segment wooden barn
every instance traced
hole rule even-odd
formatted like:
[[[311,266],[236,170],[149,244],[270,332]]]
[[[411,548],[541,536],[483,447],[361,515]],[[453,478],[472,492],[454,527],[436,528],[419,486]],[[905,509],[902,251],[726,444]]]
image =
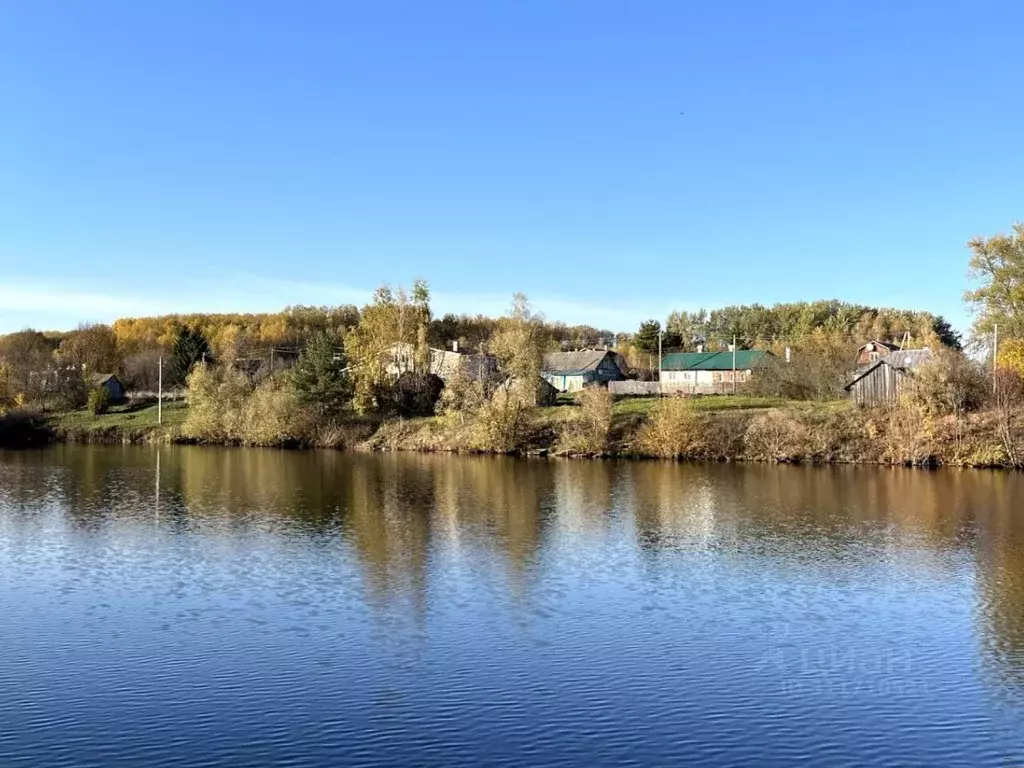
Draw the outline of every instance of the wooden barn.
[[[90,386],[95,389],[102,388],[106,390],[111,402],[118,403],[123,402],[126,396],[124,388],[122,384],[114,374],[101,374],[97,373],[90,376],[89,381]]]
[[[625,379],[625,363],[621,355],[609,350],[580,350],[582,351],[551,353],[544,355],[541,376],[562,393],[581,390],[585,386],[597,384],[606,386],[610,381],[620,381]]]
[[[882,406],[898,404],[902,396],[913,383],[913,370],[933,358],[929,348],[918,350],[909,350],[895,351],[859,369],[852,380],[845,388],[858,405],[869,406]]]

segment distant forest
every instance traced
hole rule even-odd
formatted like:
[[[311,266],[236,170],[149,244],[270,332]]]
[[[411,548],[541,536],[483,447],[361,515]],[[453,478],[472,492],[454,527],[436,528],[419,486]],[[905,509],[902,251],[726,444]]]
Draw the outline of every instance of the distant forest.
[[[276,313],[191,314],[119,319],[110,325],[85,325],[67,332],[41,332],[29,329],[0,337],[0,369],[8,392],[29,390],[32,373],[66,365],[119,374],[130,388],[147,389],[156,387],[159,357],[181,356],[182,344],[194,346],[194,357],[220,362],[273,360],[275,354],[295,354],[319,333],[327,333],[342,348],[368,309],[350,306],[293,306]],[[960,349],[960,338],[942,317],[925,312],[870,307],[833,300],[772,305],[737,305],[709,311],[672,312],[664,323],[651,319],[632,332],[615,331],[595,325],[570,325],[534,317],[544,347],[551,350],[615,346],[637,370],[655,368],[659,333],[664,352],[704,348],[723,349],[735,338],[741,348],[780,349],[786,345],[820,354],[825,347],[844,350],[870,339],[902,341],[915,346],[930,344]],[[478,315],[431,315],[426,283],[417,284],[426,300],[417,305],[426,310],[426,343],[433,347],[472,352],[489,351],[502,319]],[[165,368],[165,383],[176,384],[179,371]],[[405,300],[400,289],[391,299],[400,307]]]

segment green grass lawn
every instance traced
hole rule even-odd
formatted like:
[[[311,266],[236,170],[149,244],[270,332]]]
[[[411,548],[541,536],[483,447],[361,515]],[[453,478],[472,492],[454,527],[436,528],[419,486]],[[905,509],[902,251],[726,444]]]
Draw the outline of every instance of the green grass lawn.
[[[115,428],[131,430],[149,430],[157,427],[157,405],[153,404],[145,407],[130,409],[126,406],[114,406],[106,414],[94,415],[86,409],[56,414],[52,419],[53,424],[59,429],[87,431]],[[164,402],[162,428],[179,426],[184,422],[187,414],[187,407],[183,401]]]
[[[707,396],[688,398],[688,402],[696,411],[711,412],[758,409],[784,407],[805,407],[807,403],[746,395],[711,395]],[[617,400],[614,405],[614,414],[619,415],[648,415],[661,398],[654,397],[631,397]]]

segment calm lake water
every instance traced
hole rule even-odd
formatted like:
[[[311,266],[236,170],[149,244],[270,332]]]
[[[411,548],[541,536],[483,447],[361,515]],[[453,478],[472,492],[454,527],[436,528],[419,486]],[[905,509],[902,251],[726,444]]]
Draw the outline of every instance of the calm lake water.
[[[0,766],[675,765],[1016,765],[1024,761],[1024,477],[1007,473],[535,460],[175,448],[66,448],[0,455]]]

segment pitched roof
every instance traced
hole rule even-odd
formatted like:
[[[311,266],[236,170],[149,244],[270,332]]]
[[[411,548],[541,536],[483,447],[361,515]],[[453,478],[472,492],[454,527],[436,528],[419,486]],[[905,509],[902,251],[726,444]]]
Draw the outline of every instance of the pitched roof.
[[[905,350],[894,352],[885,358],[884,362],[892,367],[906,370],[914,368],[932,359],[932,352],[927,348],[915,350]]]
[[[605,358],[611,354],[614,363],[614,353],[608,350],[582,350],[580,351],[551,353],[544,355],[542,368],[543,372],[561,375],[574,375],[596,370]]]
[[[852,380],[844,388],[848,390],[855,384],[881,365],[885,365],[902,372],[906,373],[933,359],[932,351],[927,348],[916,350],[910,350],[894,351],[887,356],[861,367],[856,371]]]
[[[665,355],[662,361],[662,370],[675,371],[733,370],[734,358],[733,352],[727,351],[720,352],[690,353],[676,353]],[[748,370],[759,364],[768,353],[762,350],[737,350],[735,354],[735,366],[737,370]]]
[[[871,345],[887,348],[890,351],[896,351],[900,349],[899,345],[891,342],[873,340],[864,344],[858,348],[858,351],[862,350]]]
[[[111,373],[104,374],[100,373],[94,373],[89,376],[90,383],[94,386],[101,386],[103,385],[112,379],[116,381],[117,380],[115,375]]]

